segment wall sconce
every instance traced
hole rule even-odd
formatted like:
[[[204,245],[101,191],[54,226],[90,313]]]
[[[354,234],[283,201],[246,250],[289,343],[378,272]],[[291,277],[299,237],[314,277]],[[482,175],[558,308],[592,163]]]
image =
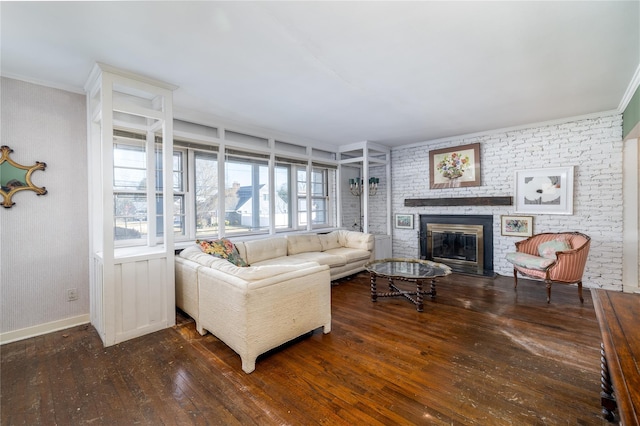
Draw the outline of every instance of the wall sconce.
[[[360,196],[364,189],[364,183],[363,179],[359,178],[349,179],[350,191],[352,195],[356,196]],[[369,183],[368,187],[370,196],[376,195],[378,187],[379,182],[379,178],[371,177],[369,179]]]

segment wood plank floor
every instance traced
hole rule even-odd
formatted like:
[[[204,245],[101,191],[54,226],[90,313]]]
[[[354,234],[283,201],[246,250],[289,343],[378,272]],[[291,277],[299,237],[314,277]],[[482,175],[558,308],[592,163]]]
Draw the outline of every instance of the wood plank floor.
[[[249,375],[242,372],[239,357],[213,336],[198,336],[193,321],[178,313],[178,326],[104,349],[94,328],[82,326],[1,346],[0,420],[2,425],[121,425],[207,425],[343,425],[605,425],[600,415],[599,331],[589,290],[585,290],[585,304],[580,305],[576,287],[554,285],[551,304],[546,303],[544,285],[520,279],[517,293],[513,290],[511,277],[481,278],[453,274],[440,283],[436,299],[425,301],[425,312],[419,313],[404,299],[381,299],[375,304],[370,301],[368,275],[363,273],[332,286],[333,332],[324,336],[320,330],[259,358],[255,372]]]

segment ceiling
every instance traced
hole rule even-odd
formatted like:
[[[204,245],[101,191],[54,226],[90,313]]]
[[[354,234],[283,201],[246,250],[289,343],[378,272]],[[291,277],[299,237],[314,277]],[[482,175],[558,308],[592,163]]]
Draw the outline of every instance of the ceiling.
[[[174,93],[175,116],[202,122],[213,119],[228,126],[236,123],[285,137],[284,141],[307,141],[332,146],[368,140],[392,147],[412,143],[591,114],[618,109],[637,77],[640,61],[640,1],[445,2],[185,2],[2,2],[1,7],[1,75],[80,92],[96,61],[180,86]]]

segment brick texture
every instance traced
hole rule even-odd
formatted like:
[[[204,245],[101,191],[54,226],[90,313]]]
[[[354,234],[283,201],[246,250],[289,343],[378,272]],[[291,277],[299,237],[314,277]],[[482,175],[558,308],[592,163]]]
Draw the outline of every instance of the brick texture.
[[[392,151],[392,213],[414,213],[415,230],[393,229],[393,255],[397,257],[417,257],[419,249],[417,234],[420,214],[471,214],[494,215],[494,269],[498,274],[512,276],[512,268],[505,258],[506,253],[515,250],[514,242],[522,238],[500,235],[500,215],[514,214],[514,206],[432,207],[404,207],[405,198],[437,198],[514,195],[514,172],[518,170],[568,166],[575,165],[574,188],[574,215],[534,214],[534,233],[570,231],[581,231],[593,238],[583,280],[585,287],[603,288],[617,290],[622,290],[622,241],[623,237],[622,186],[622,114],[604,114],[598,117],[510,131],[497,132],[471,137],[464,137],[397,148]],[[429,186],[429,150],[468,144],[481,143],[481,186],[431,190]],[[370,228],[377,229],[376,223],[385,219],[376,213],[385,210],[381,200],[373,199]]]

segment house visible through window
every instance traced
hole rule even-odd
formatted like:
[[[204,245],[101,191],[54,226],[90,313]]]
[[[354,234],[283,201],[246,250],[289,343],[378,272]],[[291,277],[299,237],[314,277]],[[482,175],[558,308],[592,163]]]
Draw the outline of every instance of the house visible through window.
[[[234,234],[261,231],[267,231],[269,227],[269,170],[268,161],[261,159],[236,154],[227,156],[225,163],[225,234]]]
[[[278,157],[271,167],[270,154],[253,153],[227,148],[222,159],[217,146],[175,140],[172,166],[174,199],[172,219],[175,241],[187,241],[199,238],[213,238],[254,233],[268,233],[272,228],[277,232],[292,230],[303,230],[309,227],[333,227],[336,223],[335,200],[335,167],[314,164],[307,175],[307,161]],[[162,199],[163,168],[161,147],[158,143],[151,157],[146,155],[144,135],[130,133],[117,137],[113,147],[114,163],[114,235],[118,246],[145,244],[153,223],[148,216],[155,206],[155,236],[158,242],[162,240],[164,214]],[[155,191],[147,194],[147,173],[149,157],[154,159],[155,179]]]

